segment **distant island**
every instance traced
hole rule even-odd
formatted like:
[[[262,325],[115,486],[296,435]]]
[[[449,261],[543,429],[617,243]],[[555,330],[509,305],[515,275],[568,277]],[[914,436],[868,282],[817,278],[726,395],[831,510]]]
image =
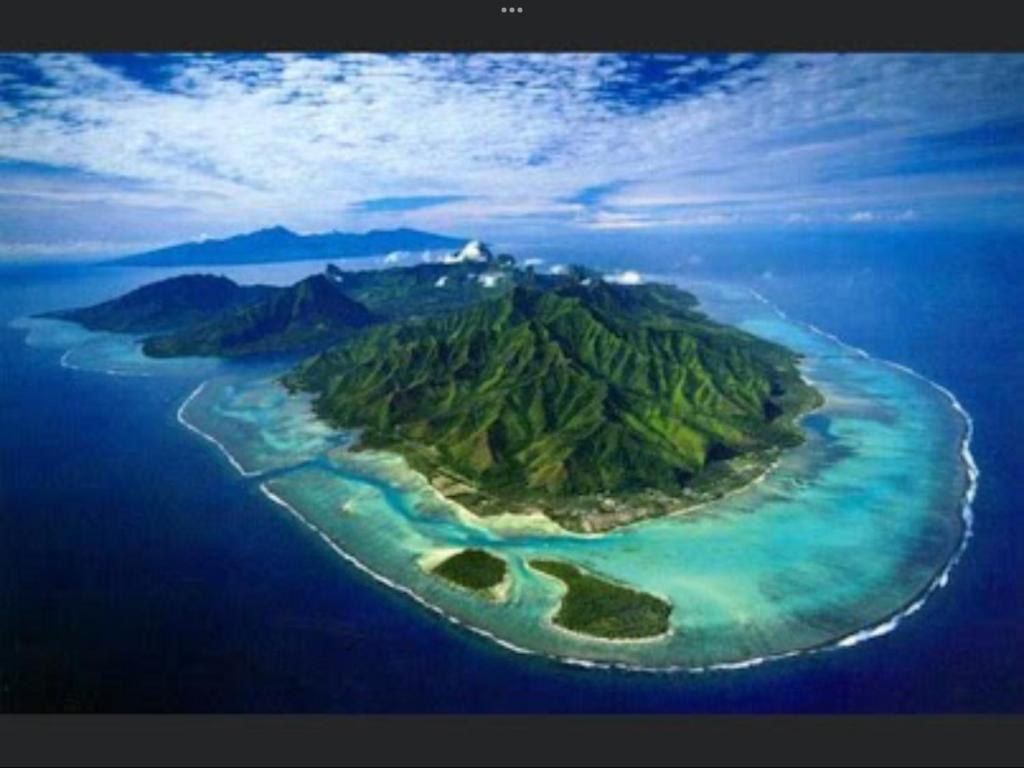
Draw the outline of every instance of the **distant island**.
[[[397,251],[449,250],[460,247],[466,238],[457,238],[406,228],[387,230],[374,230],[364,233],[333,232],[305,235],[300,235],[280,226],[222,239],[209,239],[170,246],[103,262],[108,265],[129,266],[210,266],[324,259],[343,259],[382,255]]]
[[[478,515],[541,514],[570,531],[595,533],[705,503],[761,476],[784,450],[803,441],[795,419],[822,402],[819,393],[801,378],[797,355],[785,348],[715,322],[697,310],[697,298],[668,284],[614,284],[582,266],[542,275],[475,241],[433,263],[366,271],[327,270],[288,287],[240,286],[220,275],[187,275],[150,284],[100,305],[48,313],[92,329],[141,334],[143,351],[149,356],[237,356],[290,353],[310,355],[282,378],[286,388],[313,393],[316,412],[333,427],[360,429],[360,446],[398,452],[443,495]]]

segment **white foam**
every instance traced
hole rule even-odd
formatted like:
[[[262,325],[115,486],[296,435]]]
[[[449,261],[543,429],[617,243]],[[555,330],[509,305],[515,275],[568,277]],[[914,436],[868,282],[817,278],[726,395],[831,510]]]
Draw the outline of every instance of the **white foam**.
[[[76,351],[79,347],[73,347],[66,350],[61,356],[58,364],[63,368],[78,372],[99,373],[107,375],[125,377],[150,377],[152,374],[148,372],[127,370],[92,368],[76,365],[70,362],[70,356],[72,352]]]
[[[321,538],[332,550],[358,569],[377,581],[411,598],[419,604],[455,624],[487,638],[501,646],[517,653],[531,655],[535,652],[510,642],[484,629],[466,622],[425,599],[413,590],[394,581],[374,570],[353,555],[342,548],[321,529],[313,523],[279,495],[270,490],[266,483],[261,483],[259,487],[262,493],[273,502],[283,508]]]
[[[218,447],[235,469],[243,476],[252,477],[261,475],[263,471],[255,470],[246,470],[235,458],[223,443],[212,435],[204,431],[187,420],[184,415],[187,407],[203,390],[208,382],[204,381],[185,399],[179,407],[176,415],[178,422],[191,431],[201,436]]]

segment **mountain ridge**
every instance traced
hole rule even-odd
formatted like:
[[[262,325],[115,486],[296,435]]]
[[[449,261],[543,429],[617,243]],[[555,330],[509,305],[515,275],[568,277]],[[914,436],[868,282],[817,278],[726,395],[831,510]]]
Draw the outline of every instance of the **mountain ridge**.
[[[448,249],[463,245],[464,239],[403,227],[392,229],[373,229],[361,234],[338,231],[300,235],[281,225],[228,237],[181,243],[101,262],[109,266],[209,266],[323,259],[344,259],[386,254],[393,251]]]
[[[306,278],[289,287],[280,289],[261,301],[242,305],[205,321],[169,334],[151,336],[143,341],[143,353],[153,357],[170,357],[186,355],[217,356],[233,356],[298,351],[328,344],[380,320],[365,305],[345,295],[322,273]]]
[[[280,289],[264,285],[240,285],[223,275],[201,274],[188,274],[169,278],[149,283],[120,296],[91,306],[46,312],[39,316],[76,322],[91,330],[128,333],[149,333],[173,330],[207,318],[229,309],[265,299]]]

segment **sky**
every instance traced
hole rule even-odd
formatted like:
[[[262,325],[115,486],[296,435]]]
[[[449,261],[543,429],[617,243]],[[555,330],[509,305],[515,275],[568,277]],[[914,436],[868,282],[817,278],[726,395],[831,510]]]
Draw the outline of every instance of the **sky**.
[[[1024,224],[1024,55],[988,54],[360,54],[347,55],[0,54],[0,257],[49,259],[112,255],[282,225],[301,233],[405,226],[495,240],[532,240],[626,232],[666,237],[694,232],[907,229],[919,228],[1020,229]]]

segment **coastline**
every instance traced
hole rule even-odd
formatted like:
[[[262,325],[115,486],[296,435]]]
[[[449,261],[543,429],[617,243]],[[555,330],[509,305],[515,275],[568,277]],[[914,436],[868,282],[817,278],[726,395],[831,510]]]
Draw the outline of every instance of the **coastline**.
[[[243,477],[255,477],[261,475],[263,471],[251,470],[246,470],[222,443],[213,436],[189,422],[185,416],[185,410],[195,398],[199,396],[209,382],[208,380],[198,385],[192,392],[181,404],[177,410],[176,417],[178,422],[194,433],[199,435],[216,446],[228,460],[232,467]]]
[[[596,540],[622,529],[637,527],[691,514],[710,505],[746,492],[761,484],[780,465],[782,456],[778,456],[767,464],[762,471],[741,485],[727,490],[719,495],[662,514],[645,517],[606,530],[590,532],[574,531],[563,527],[553,520],[540,512],[520,514],[506,512],[492,516],[479,515],[452,498],[444,494],[427,480],[426,484],[440,501],[451,508],[460,521],[486,531],[498,534],[523,533],[553,534],[572,538]],[[820,405],[800,415],[800,420],[822,407]]]

